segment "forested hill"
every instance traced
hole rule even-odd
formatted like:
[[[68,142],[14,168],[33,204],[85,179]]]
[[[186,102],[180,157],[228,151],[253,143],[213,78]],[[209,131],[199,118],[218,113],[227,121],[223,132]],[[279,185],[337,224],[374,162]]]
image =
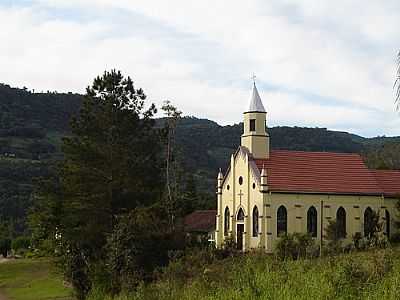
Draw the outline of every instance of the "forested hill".
[[[388,137],[366,138],[345,132],[333,131],[323,128],[285,127],[273,127],[268,129],[271,139],[271,149],[279,149],[309,151],[320,151],[343,152],[362,153],[371,168],[400,168],[400,137],[386,138]],[[230,156],[237,148],[240,143],[243,125],[242,123],[233,125],[221,126],[213,121],[191,117],[181,119],[177,129],[177,143],[181,150],[180,154],[187,168],[195,172],[202,190],[213,190],[216,173],[219,168],[225,169],[229,165]]]
[[[34,93],[24,89],[19,89],[0,84],[0,224],[3,219],[13,217],[14,228],[23,228],[24,215],[29,204],[34,179],[41,176],[46,176],[56,160],[62,158],[60,145],[62,136],[69,133],[69,119],[79,111],[82,96],[70,93],[64,94],[52,92],[42,93]],[[183,162],[185,169],[194,173],[199,190],[210,195],[210,199],[214,198],[215,177],[218,169],[227,167],[231,153],[235,151],[240,142],[240,138],[242,131],[242,123],[229,126],[221,126],[210,120],[198,119],[194,117],[185,117],[178,124],[176,141],[179,149],[178,159]],[[344,132],[331,131],[323,128],[279,127],[269,128],[272,149],[283,149],[312,151],[363,152],[370,166],[384,168],[400,168],[400,138],[388,138],[382,137],[369,139]],[[162,125],[163,119],[159,119],[158,124]]]

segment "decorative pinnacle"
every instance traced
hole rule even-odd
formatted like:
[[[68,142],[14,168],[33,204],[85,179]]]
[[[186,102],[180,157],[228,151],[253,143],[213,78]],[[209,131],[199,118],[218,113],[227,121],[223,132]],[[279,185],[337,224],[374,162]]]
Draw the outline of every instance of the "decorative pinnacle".
[[[218,180],[222,180],[223,178],[223,176],[221,168],[219,170],[218,176]]]
[[[261,177],[267,177],[267,173],[265,168],[265,164],[264,163],[262,169],[261,173]]]

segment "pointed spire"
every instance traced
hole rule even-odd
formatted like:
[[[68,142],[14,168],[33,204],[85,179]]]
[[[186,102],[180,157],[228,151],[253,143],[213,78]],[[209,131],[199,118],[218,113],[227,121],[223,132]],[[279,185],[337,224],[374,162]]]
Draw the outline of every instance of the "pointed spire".
[[[261,177],[267,177],[267,172],[265,166],[265,165],[264,163],[262,169],[261,173]]]
[[[223,176],[221,168],[219,170],[218,176],[218,180],[223,180]]]
[[[222,171],[220,168],[219,171],[217,179],[217,194],[222,194],[222,190],[223,176]]]
[[[260,191],[263,192],[267,192],[268,190],[268,179],[267,170],[265,166],[265,164],[264,163],[262,168],[261,175],[261,184]]]
[[[261,99],[258,92],[255,82],[254,80],[253,82],[253,86],[252,93],[250,99],[249,106],[247,112],[266,112]]]

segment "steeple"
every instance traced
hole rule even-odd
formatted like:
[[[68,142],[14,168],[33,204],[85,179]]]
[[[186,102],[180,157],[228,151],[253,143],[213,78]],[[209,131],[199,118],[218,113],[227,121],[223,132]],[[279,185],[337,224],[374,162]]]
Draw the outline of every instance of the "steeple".
[[[253,77],[253,86],[249,103],[248,109],[244,113],[244,131],[241,140],[241,145],[247,148],[254,158],[265,159],[269,159],[269,136],[266,130],[266,114],[267,114],[258,91]]]
[[[253,82],[253,87],[249,103],[249,106],[247,112],[260,112],[264,113],[266,112],[260,97],[256,86],[255,82]]]

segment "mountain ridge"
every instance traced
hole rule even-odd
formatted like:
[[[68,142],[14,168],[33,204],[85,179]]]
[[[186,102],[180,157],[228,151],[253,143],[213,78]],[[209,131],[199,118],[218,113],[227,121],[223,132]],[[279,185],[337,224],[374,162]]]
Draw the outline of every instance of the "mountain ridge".
[[[69,134],[69,119],[78,113],[82,99],[82,95],[70,93],[33,93],[25,89],[12,88],[8,85],[0,84],[0,221],[9,220],[16,231],[24,230],[25,217],[31,202],[31,196],[36,178],[51,175],[55,165],[62,158],[61,145],[62,137]],[[219,168],[226,169],[231,156],[240,144],[243,124],[221,125],[214,121],[188,116],[183,118],[178,122],[176,133],[177,157],[187,174],[192,174],[197,184],[197,191],[208,196],[208,207],[215,206],[215,179]],[[349,152],[362,154],[370,168],[400,168],[400,137],[381,137],[367,138],[347,132],[330,130],[323,128],[278,126],[267,128],[271,138],[271,149],[311,151]],[[161,127],[165,118],[158,118],[155,123]]]

